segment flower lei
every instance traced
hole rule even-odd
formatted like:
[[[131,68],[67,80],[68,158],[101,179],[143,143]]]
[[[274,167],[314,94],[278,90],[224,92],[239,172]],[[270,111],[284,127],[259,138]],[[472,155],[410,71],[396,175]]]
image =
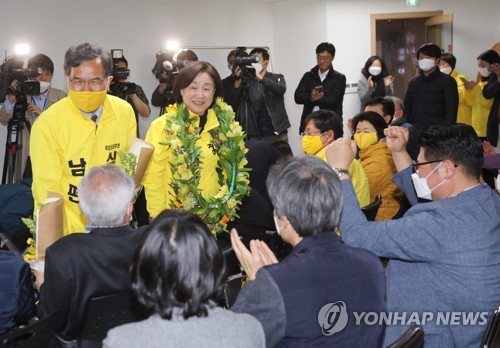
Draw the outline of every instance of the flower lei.
[[[167,113],[165,130],[166,140],[160,143],[170,147],[172,151],[170,162],[172,177],[170,185],[173,191],[173,198],[169,204],[180,209],[193,212],[202,218],[215,236],[222,231],[226,231],[227,223],[235,218],[243,197],[249,194],[249,169],[244,167],[247,163],[245,156],[247,150],[244,145],[245,136],[239,123],[235,121],[232,108],[218,98],[213,107],[219,124],[217,128],[210,130],[211,141],[208,145],[212,152],[219,157],[216,168],[220,190],[216,195],[205,197],[201,194],[198,188],[201,174],[201,148],[195,145],[200,138],[201,128],[197,127],[198,116],[191,114],[184,104],[177,104],[177,108],[170,108]]]

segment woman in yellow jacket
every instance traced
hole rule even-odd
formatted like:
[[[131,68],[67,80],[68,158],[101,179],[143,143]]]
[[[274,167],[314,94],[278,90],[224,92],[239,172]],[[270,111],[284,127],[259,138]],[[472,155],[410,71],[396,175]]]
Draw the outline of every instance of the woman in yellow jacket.
[[[359,149],[359,159],[368,179],[370,195],[370,200],[373,202],[378,194],[382,195],[382,204],[379,209],[375,220],[387,220],[393,218],[398,212],[400,208],[400,203],[404,195],[402,191],[392,182],[392,178],[397,171],[390,151],[385,141],[384,130],[387,126],[386,122],[378,113],[369,111],[360,114],[353,118],[352,123],[353,130],[355,130],[354,139]]]
[[[440,71],[445,74],[449,75],[454,78],[457,84],[459,100],[457,118],[457,123],[461,123],[471,125],[471,115],[472,113],[471,106],[466,102],[465,97],[466,90],[464,84],[464,80],[467,80],[467,76],[456,71],[455,69],[456,63],[456,59],[454,55],[450,53],[443,53],[439,65]]]
[[[483,95],[483,89],[487,82],[487,79],[491,72],[489,68],[492,63],[500,63],[500,58],[497,52],[491,50],[487,50],[477,57],[478,63],[478,70],[482,78],[478,83],[464,79],[462,79],[466,88],[465,99],[472,109],[472,126],[481,140],[486,140],[486,135],[487,123],[490,111],[493,104],[493,99],[486,99]]]
[[[222,83],[219,75],[215,68],[207,62],[197,61],[186,65],[176,78],[174,89],[176,104],[168,106],[165,114],[153,121],[147,133],[145,140],[156,147],[142,182],[145,188],[148,212],[154,218],[162,211],[169,208],[179,208],[199,214],[214,231],[220,231],[218,223],[220,213],[223,225],[234,216],[239,199],[248,192],[248,176],[243,168],[246,163],[244,156],[245,150],[243,139],[244,135],[239,124],[235,121],[232,109],[219,99],[223,95]],[[224,146],[230,143],[231,149]],[[216,221],[211,224],[210,219]]]

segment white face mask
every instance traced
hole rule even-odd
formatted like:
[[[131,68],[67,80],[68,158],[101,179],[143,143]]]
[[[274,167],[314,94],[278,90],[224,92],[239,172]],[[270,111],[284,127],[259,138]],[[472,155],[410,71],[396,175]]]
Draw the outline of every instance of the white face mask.
[[[433,59],[424,58],[419,60],[418,63],[419,68],[423,71],[426,72],[432,69],[435,65],[435,60]]]
[[[281,232],[281,229],[278,223],[278,217],[277,219],[276,215],[273,214],[273,217],[275,225],[276,230],[278,234],[279,236]]]
[[[484,77],[485,77],[489,76],[490,72],[488,67],[479,67],[478,70],[480,74]]]
[[[448,66],[444,67],[441,67],[440,70],[442,73],[449,75],[452,71],[452,68]]]
[[[46,92],[50,86],[50,82],[43,81],[39,81],[40,87],[40,94],[42,94]]]
[[[262,70],[262,64],[260,63],[252,63],[252,67],[255,68],[256,72],[260,73]]]
[[[419,198],[427,199],[428,200],[432,200],[432,196],[431,195],[432,191],[439,187],[441,185],[447,180],[445,179],[440,183],[434,187],[435,188],[430,189],[427,182],[427,178],[431,175],[440,167],[443,162],[442,162],[434,168],[425,178],[421,178],[417,173],[413,173],[411,176],[416,193]]]
[[[380,68],[382,67],[374,66],[370,66],[368,70],[371,75],[376,76],[380,74],[382,69]]]

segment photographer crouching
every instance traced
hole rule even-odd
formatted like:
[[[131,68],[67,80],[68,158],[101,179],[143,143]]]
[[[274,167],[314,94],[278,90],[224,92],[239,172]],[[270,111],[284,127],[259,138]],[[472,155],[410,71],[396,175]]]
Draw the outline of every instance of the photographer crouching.
[[[140,137],[139,128],[139,122],[138,115],[145,118],[149,117],[151,111],[149,106],[149,102],[141,86],[137,84],[127,81],[130,73],[130,69],[128,69],[128,62],[120,50],[112,50],[113,64],[113,78],[108,93],[127,101],[133,108],[137,124],[137,137]]]

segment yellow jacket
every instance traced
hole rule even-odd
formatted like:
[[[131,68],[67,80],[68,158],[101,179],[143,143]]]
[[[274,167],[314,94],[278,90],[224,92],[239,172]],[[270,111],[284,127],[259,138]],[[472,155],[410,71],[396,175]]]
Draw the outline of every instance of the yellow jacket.
[[[472,107],[472,120],[471,124],[474,129],[479,137],[486,137],[486,131],[489,114],[493,104],[493,99],[488,99],[484,98],[482,92],[487,81],[481,81],[471,90],[466,90],[465,98],[467,103]]]
[[[403,196],[403,192],[398,188],[396,184],[392,182],[392,178],[397,171],[393,160],[391,152],[388,148],[386,142],[381,141],[359,152],[360,162],[368,178],[370,189],[370,200],[373,201],[378,194],[382,194],[382,204],[379,209],[375,220],[384,220],[391,219],[400,210],[400,202]]]
[[[371,203],[370,198],[370,189],[368,179],[364,170],[358,160],[354,159],[349,167],[349,171],[354,188],[360,207],[363,207]],[[314,155],[326,161],[326,146]]]
[[[87,221],[79,209],[77,191],[77,187],[86,170],[91,167],[119,161],[117,155],[120,150],[127,151],[129,146],[130,139],[136,135],[136,122],[133,110],[129,103],[113,96],[108,95],[104,101],[102,113],[97,125],[91,120],[83,115],[68,96],[61,100],[42,113],[32,128],[30,153],[33,172],[33,183],[32,190],[36,209],[45,201],[48,191],[59,193],[64,197],[65,233],[83,232]]]
[[[465,99],[466,89],[463,82],[461,78],[468,80],[466,76],[453,70],[450,76],[454,78],[457,84],[458,90],[459,100],[457,118],[457,123],[461,123],[471,125],[471,115],[472,113],[470,105],[468,105]]]
[[[153,218],[165,209],[173,207],[173,194],[170,184],[172,177],[170,165],[171,152],[168,146],[159,143],[166,141],[166,135],[165,131],[167,115],[175,109],[167,108],[167,113],[158,118],[152,122],[146,136],[145,140],[156,147],[145,174],[142,182],[145,188],[148,212]],[[209,109],[207,115],[207,121],[200,135],[200,138],[196,145],[201,148],[201,169],[199,187],[201,193],[205,196],[214,195],[219,191],[218,176],[216,170],[219,157],[213,154],[211,150],[208,146],[212,138],[209,131],[219,126],[216,114],[212,109]]]

